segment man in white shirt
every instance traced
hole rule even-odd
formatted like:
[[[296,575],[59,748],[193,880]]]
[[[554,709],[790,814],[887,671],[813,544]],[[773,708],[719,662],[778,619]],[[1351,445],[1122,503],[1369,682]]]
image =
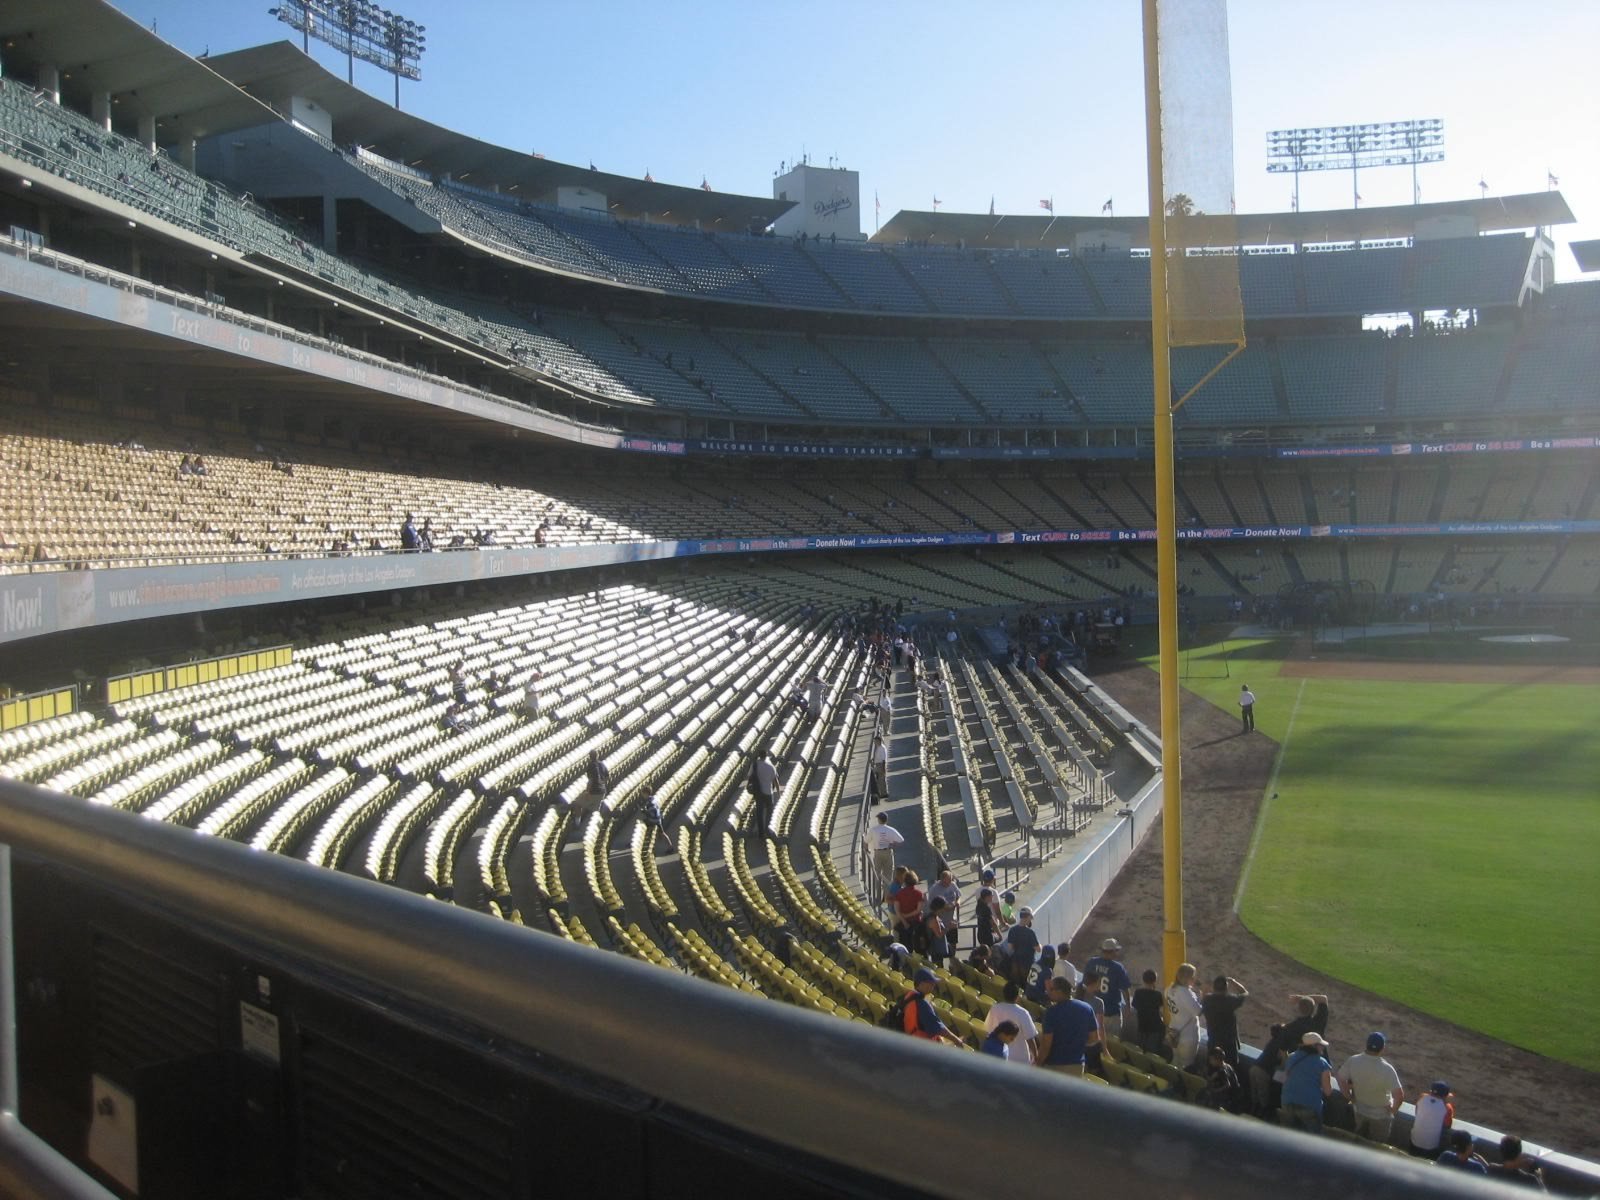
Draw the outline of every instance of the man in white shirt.
[[[1008,982],[1003,989],[1003,999],[993,1004],[986,1017],[986,1031],[992,1032],[1003,1021],[1013,1021],[1020,1031],[1011,1046],[1008,1061],[1025,1066],[1033,1066],[1036,1057],[1037,1049],[1038,1028],[1028,1010],[1019,1003],[1019,988],[1014,982]]]
[[[1355,1114],[1355,1130],[1359,1136],[1381,1144],[1388,1143],[1393,1117],[1405,1099],[1404,1090],[1396,1069],[1383,1057],[1387,1038],[1382,1032],[1372,1032],[1366,1042],[1366,1052],[1349,1057],[1339,1071],[1338,1076],[1342,1089],[1352,1098]]]
[[[1243,728],[1242,732],[1247,733],[1253,731],[1255,727],[1255,720],[1253,711],[1256,698],[1246,685],[1241,685],[1241,690],[1238,701],[1240,709]]]
[[[819,674],[814,674],[807,683],[805,689],[806,710],[809,716],[814,718],[821,715],[823,695],[823,684]]]
[[[872,856],[873,866],[880,879],[887,882],[894,874],[894,848],[905,843],[905,837],[889,823],[888,813],[880,812],[876,818],[876,823],[869,827],[866,834],[866,842]]]
[[[1056,950],[1057,958],[1051,974],[1055,977],[1065,979],[1074,990],[1082,980],[1082,974],[1069,960],[1069,955],[1071,951],[1070,943],[1062,942],[1057,945]]]

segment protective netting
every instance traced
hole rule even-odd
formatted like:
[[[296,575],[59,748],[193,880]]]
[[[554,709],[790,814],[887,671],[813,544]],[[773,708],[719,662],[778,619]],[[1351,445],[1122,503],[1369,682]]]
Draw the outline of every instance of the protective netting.
[[[1235,209],[1230,63],[1226,0],[1157,0],[1157,46],[1161,99],[1162,162],[1166,217],[1167,283],[1171,345],[1199,345],[1242,342],[1244,336]]]

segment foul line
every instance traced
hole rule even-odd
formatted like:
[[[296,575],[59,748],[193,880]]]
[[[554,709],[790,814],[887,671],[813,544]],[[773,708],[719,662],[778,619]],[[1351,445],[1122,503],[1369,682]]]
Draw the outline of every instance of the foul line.
[[[1235,916],[1239,913],[1253,861],[1262,836],[1271,799],[1275,792],[1278,779],[1307,682],[1307,678],[1302,678],[1290,716],[1267,784],[1264,790],[1253,833],[1241,871],[1232,906]]]

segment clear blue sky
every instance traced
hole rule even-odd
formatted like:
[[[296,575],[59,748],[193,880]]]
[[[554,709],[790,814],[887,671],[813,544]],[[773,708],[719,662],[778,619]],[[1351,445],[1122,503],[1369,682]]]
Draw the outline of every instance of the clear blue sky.
[[[861,173],[864,222],[878,193],[884,221],[901,208],[986,211],[1037,213],[1040,198],[1054,198],[1057,213],[1096,213],[1108,197],[1122,216],[1145,211],[1139,5],[1133,0],[1012,0],[995,6],[884,0],[865,6],[828,0],[791,11],[718,0],[676,6],[624,0],[407,0],[398,10],[428,27],[422,82],[403,85],[403,106],[437,123],[494,142],[616,172],[767,196],[778,164],[808,150],[814,162],[834,156]],[[1557,241],[1600,236],[1600,0],[1231,0],[1230,12],[1238,210],[1275,211],[1289,208],[1290,180],[1265,174],[1265,133],[1272,128],[1430,117],[1445,119],[1447,160],[1420,173],[1424,201],[1476,196],[1481,178],[1493,194],[1543,190],[1552,171],[1580,223],[1556,231]],[[217,52],[298,35],[266,13],[272,0],[115,0],[119,7],[189,53]],[[1363,173],[1360,191],[1368,206],[1410,201],[1410,171],[1391,168]],[[1302,176],[1302,209],[1349,207],[1348,172]],[[388,98],[390,77],[357,63],[356,84]],[[343,58],[313,42],[313,55],[343,74]],[[1577,267],[1563,248],[1557,274],[1572,279]]]

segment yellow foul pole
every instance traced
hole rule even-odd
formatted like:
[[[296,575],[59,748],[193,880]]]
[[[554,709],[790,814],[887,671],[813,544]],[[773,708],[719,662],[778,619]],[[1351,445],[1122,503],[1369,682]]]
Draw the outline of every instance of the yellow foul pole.
[[[1178,674],[1178,620],[1174,464],[1174,421],[1171,389],[1161,105],[1157,0],[1143,0],[1143,13],[1150,240],[1157,537],[1158,611],[1163,796],[1164,921],[1163,958],[1166,980],[1171,980],[1187,955],[1183,909],[1181,770]]]

